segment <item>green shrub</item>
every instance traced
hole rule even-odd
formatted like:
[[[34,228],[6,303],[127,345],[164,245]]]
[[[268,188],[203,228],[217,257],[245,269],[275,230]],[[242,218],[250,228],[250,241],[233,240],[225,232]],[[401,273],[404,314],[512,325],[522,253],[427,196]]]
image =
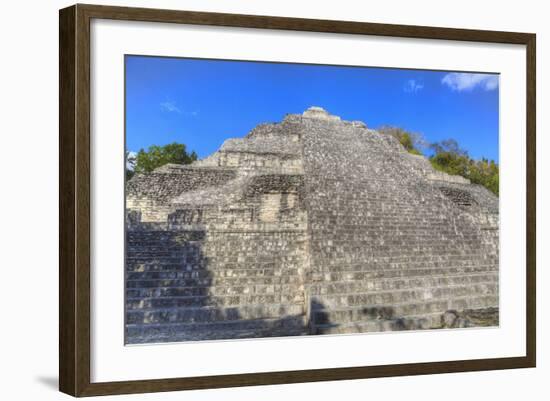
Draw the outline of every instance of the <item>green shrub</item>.
[[[198,159],[197,155],[194,151],[188,153],[184,144],[174,142],[173,143],[162,146],[155,145],[149,146],[147,150],[142,149],[134,156],[130,156],[127,151],[127,162],[126,175],[128,179],[136,173],[150,172],[159,167],[168,163],[181,164],[189,164]]]
[[[498,196],[499,192],[499,166],[494,161],[490,161],[484,158],[480,160],[475,160],[470,158],[467,151],[461,148],[457,141],[453,139],[448,139],[443,141],[430,144],[425,140],[421,134],[409,132],[401,128],[392,126],[383,126],[378,129],[379,133],[390,135],[397,139],[399,142],[409,153],[417,155],[423,155],[422,149],[429,148],[432,152],[429,160],[434,169],[453,175],[459,175],[468,179],[473,183],[481,185],[487,188]]]

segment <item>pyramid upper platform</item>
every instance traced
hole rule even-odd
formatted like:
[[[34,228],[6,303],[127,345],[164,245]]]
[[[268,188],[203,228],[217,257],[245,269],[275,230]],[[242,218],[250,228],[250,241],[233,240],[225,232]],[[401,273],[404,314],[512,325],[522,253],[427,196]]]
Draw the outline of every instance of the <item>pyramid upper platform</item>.
[[[341,121],[341,117],[334,115],[331,114],[321,107],[315,106],[311,106],[302,114],[304,118],[305,117],[315,119],[334,121]]]

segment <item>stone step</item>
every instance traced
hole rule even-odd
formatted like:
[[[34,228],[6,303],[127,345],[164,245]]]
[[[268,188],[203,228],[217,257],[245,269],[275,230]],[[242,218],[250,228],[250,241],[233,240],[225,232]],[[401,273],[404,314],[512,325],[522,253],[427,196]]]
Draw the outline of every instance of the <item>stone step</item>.
[[[180,253],[176,252],[154,253],[146,251],[140,253],[136,252],[129,252],[126,257],[127,263],[182,263],[186,262],[191,263],[213,263],[216,259],[215,255],[223,255],[218,257],[220,261],[227,263],[254,263],[259,259],[273,259],[278,260],[286,256],[280,252],[276,251],[266,254],[261,255],[252,253],[248,254],[241,253],[228,251],[213,252],[191,255],[185,252]],[[211,262],[207,262],[207,260],[212,260]]]
[[[454,257],[432,257],[428,258],[422,257],[376,258],[365,257],[364,260],[355,260],[347,259],[340,263],[331,260],[329,264],[325,264],[327,269],[331,272],[346,271],[362,271],[398,269],[399,268],[407,269],[419,267],[428,268],[466,267],[477,266],[494,266],[498,265],[498,258],[486,257],[478,260],[468,257]],[[126,266],[128,274],[147,272],[165,272],[170,273],[174,272],[215,271],[229,270],[233,271],[245,269],[256,270],[272,270],[276,269],[291,270],[295,270],[296,262],[292,263],[284,260],[278,260],[276,265],[274,262],[268,263],[264,263],[258,262],[249,267],[243,263],[187,263],[170,261],[166,262],[159,261],[155,262],[128,262]],[[316,269],[314,264],[314,271],[321,271]]]
[[[453,267],[483,266],[490,265],[498,265],[499,262],[497,258],[487,256],[478,258],[466,256],[453,256],[424,258],[425,257],[406,257],[384,258],[376,258],[366,261],[356,261],[350,260],[346,262],[346,265],[352,265],[367,264],[375,268],[379,269],[412,268],[416,266],[440,268]]]
[[[131,268],[135,266],[146,265],[177,265],[181,266],[186,260],[185,258],[174,256],[160,258],[156,258],[143,256],[136,256],[129,253],[126,257],[126,265]],[[188,261],[191,263],[196,263],[202,260],[202,263],[205,263],[203,258],[196,258]]]
[[[294,256],[293,258],[289,257],[265,258],[257,258],[251,263],[244,263],[241,261],[231,261],[224,259],[219,261],[214,258],[202,259],[199,261],[186,261],[177,258],[173,259],[154,260],[143,258],[126,260],[126,270],[130,272],[133,271],[141,272],[146,271],[187,271],[205,269],[209,268],[216,269],[243,269],[243,265],[252,264],[256,268],[293,268],[299,263],[303,261],[303,258]]]
[[[253,269],[249,270],[232,270],[208,272],[209,271],[185,272],[177,273],[177,278],[169,279],[130,279],[126,280],[126,288],[147,288],[170,287],[184,287],[192,285],[195,283],[204,283],[205,286],[214,283],[218,285],[223,285],[226,279],[230,279],[227,283],[231,283],[233,279],[242,278],[283,278],[287,277],[299,282],[301,276],[297,270],[287,272],[278,270],[278,271],[258,269]],[[286,283],[282,279],[279,283]]]
[[[150,266],[179,266],[175,269],[201,268],[221,266],[230,266],[239,267],[245,265],[261,266],[267,264],[271,266],[282,266],[294,264],[303,259],[301,255],[294,255],[293,258],[280,255],[271,255],[269,258],[269,263],[267,263],[268,257],[250,257],[244,258],[230,257],[224,258],[206,257],[206,256],[199,259],[191,259],[176,257],[166,257],[162,258],[146,257],[135,257],[131,256],[127,257],[126,262],[127,270],[132,270],[141,269]]]
[[[402,235],[420,234],[437,238],[434,233],[446,235],[450,237],[462,237],[479,236],[480,228],[469,221],[455,218],[435,219],[420,219],[409,217],[392,218],[391,216],[365,217],[359,218],[355,216],[326,214],[318,216],[318,220],[312,223],[316,233],[333,233],[335,229],[352,230],[356,231],[360,228],[361,234],[373,233],[379,231],[379,234],[384,235],[391,233]],[[150,247],[168,249],[197,249],[203,246],[223,248],[228,246],[235,239],[229,238],[223,243],[217,243],[210,241],[194,241],[182,240],[178,241],[149,238],[127,238],[126,243],[128,247]],[[284,241],[291,241],[299,244],[307,241],[301,236],[302,230],[280,233],[291,235],[295,238],[283,238]],[[327,227],[323,223],[338,220],[337,226]],[[218,236],[230,236],[234,233],[228,232]],[[455,231],[455,226],[460,228],[460,232]],[[261,233],[248,233],[252,235]]]
[[[318,212],[314,214],[318,219],[314,222],[316,228],[328,231],[327,228],[323,228],[319,223],[324,220],[338,220],[338,227],[347,226],[347,228],[360,226],[368,229],[369,226],[378,228],[383,227],[400,226],[404,228],[420,229],[431,228],[434,230],[442,230],[450,233],[454,232],[454,223],[465,229],[465,233],[478,231],[478,227],[472,224],[471,220],[464,215],[453,213],[450,209],[442,213],[442,209],[435,212],[424,211],[427,213],[418,214],[418,211],[414,213],[393,214],[381,212],[372,209],[368,210],[361,215],[355,214],[351,215],[347,214],[345,210],[339,213],[329,212]],[[360,210],[361,206],[356,209]],[[351,210],[355,210],[352,206]]]
[[[400,235],[410,235],[416,233],[426,236],[432,235],[436,239],[438,233],[449,237],[462,238],[467,239],[473,237],[480,236],[481,228],[485,225],[475,224],[470,220],[454,218],[449,218],[436,220],[416,219],[412,218],[396,219],[386,216],[381,216],[377,218],[365,218],[361,220],[353,220],[353,224],[349,224],[345,220],[345,224],[339,225],[338,228],[355,229],[360,228],[365,231],[370,233],[377,230],[383,230],[379,232],[384,235],[390,233],[394,233]],[[314,228],[324,232],[323,227],[318,225]],[[496,230],[498,228],[489,224],[488,227],[492,227]]]
[[[128,281],[131,283],[126,289],[143,288],[149,289],[160,288],[202,287],[226,287],[249,285],[279,285],[300,283],[302,280],[300,276],[292,276],[288,275],[282,276],[258,276],[246,276],[240,277],[236,276],[226,277],[181,278],[174,282],[164,281],[154,282],[157,280],[136,280]],[[146,282],[144,287],[140,287],[142,282]]]
[[[178,238],[165,238],[154,235],[150,236],[145,235],[141,236],[139,233],[145,234],[147,231],[129,231],[129,235],[126,239],[127,245],[166,247],[198,247],[206,245],[209,246],[223,248],[228,246],[232,243],[238,242],[242,235],[253,241],[258,240],[266,236],[276,236],[278,240],[286,242],[301,243],[307,241],[302,235],[304,230],[294,229],[289,228],[285,230],[277,229],[276,225],[255,225],[256,231],[238,230],[222,230],[218,231],[211,228],[200,241],[184,237]],[[227,239],[223,242],[218,242],[217,239]],[[213,227],[221,227],[215,225]]]
[[[452,285],[427,288],[419,288],[390,291],[369,291],[363,293],[315,295],[316,300],[327,308],[335,308],[377,305],[392,305],[404,303],[415,303],[443,299],[464,298],[470,296],[476,297],[484,295],[498,295],[498,283],[491,282],[466,285]],[[195,306],[235,306],[260,303],[295,303],[304,302],[302,291],[288,294],[284,293],[268,294],[248,294],[213,296],[201,295],[163,296],[127,298],[126,302],[128,309],[157,308]]]
[[[255,304],[303,304],[304,300],[303,292],[298,294],[273,294],[251,295],[233,295],[210,297],[212,296],[181,296],[163,297],[139,298],[126,298],[126,305],[127,309],[144,309],[195,306],[210,306],[225,307],[246,305]]]
[[[173,279],[192,277],[215,277],[248,276],[253,277],[259,275],[268,276],[295,275],[300,274],[299,268],[280,266],[267,268],[260,266],[252,268],[248,268],[229,266],[221,266],[211,269],[194,269],[184,266],[178,269],[175,265],[172,269],[156,269],[140,271],[126,271],[126,280]]]
[[[325,282],[353,281],[375,279],[388,279],[404,277],[422,277],[460,275],[475,273],[493,273],[498,274],[498,266],[494,265],[487,265],[483,266],[467,266],[440,268],[421,268],[403,269],[405,268],[391,269],[363,270],[356,271],[352,270],[335,272],[334,273],[326,272],[312,272],[312,276],[313,282]]]
[[[260,304],[258,305],[246,305],[235,307],[224,308],[212,307],[190,307],[168,308],[129,310],[127,314],[127,324],[174,323],[180,323],[185,322],[187,323],[204,322],[202,323],[230,320],[241,320],[245,319],[249,320],[271,318],[280,318],[281,316],[296,315],[304,315],[304,305],[286,304]]]
[[[498,283],[484,283],[482,284],[468,285],[444,286],[432,288],[407,290],[371,292],[360,294],[344,294],[316,296],[316,299],[328,309],[352,306],[387,305],[391,305],[410,302],[411,303],[423,302],[431,300],[444,299],[462,298],[470,296],[477,297],[485,295],[498,295]]]
[[[417,266],[425,268],[435,267],[442,268],[448,267],[452,263],[452,267],[464,266],[466,267],[471,266],[497,264],[497,261],[492,258],[481,260],[462,259],[450,261],[443,258],[408,257],[406,258],[378,258],[361,262],[356,262],[350,261],[345,263],[346,269],[349,265],[357,271],[364,268],[381,269],[410,268]],[[153,262],[147,262],[145,263],[127,263],[126,268],[127,272],[140,272],[151,271],[155,272],[159,271],[176,272],[206,269],[206,266],[189,264],[183,262],[175,263]],[[254,268],[285,268],[296,265],[296,263],[289,263],[282,261],[275,266],[273,262],[269,263],[257,263]],[[226,263],[211,267],[211,270],[232,269],[243,268],[241,264],[233,263]],[[337,265],[334,269],[338,269]],[[342,266],[339,270],[343,270]]]
[[[338,255],[329,256],[329,254],[322,254],[318,253],[312,259],[314,264],[319,261],[321,265],[338,267],[339,265],[350,266],[372,266],[378,268],[391,267],[391,264],[401,264],[401,266],[409,266],[412,264],[421,264],[427,266],[431,263],[440,263],[433,267],[443,267],[456,264],[461,265],[498,264],[498,258],[488,255],[480,256],[476,258],[471,255],[461,254],[463,255],[446,255],[434,256],[430,259],[418,258],[413,254],[405,256],[401,255],[392,259],[387,258],[383,260],[366,252],[346,256],[346,252],[352,252],[348,250],[340,250]]]
[[[213,296],[253,294],[293,294],[302,291],[300,286],[295,278],[289,277],[285,280],[280,280],[269,283],[255,284],[257,283],[218,280],[215,285],[185,280],[181,286],[166,285],[162,286],[158,284],[180,284],[182,280],[157,280],[130,282],[126,293],[129,298],[165,297],[182,296]],[[334,281],[326,284],[318,283],[310,286],[309,291],[310,295],[331,295],[360,293],[378,291],[384,291],[408,289],[428,289],[440,286],[476,284],[483,283],[498,283],[498,277],[497,273],[487,274],[480,274],[458,275],[433,277],[433,276],[406,278],[399,277],[395,278],[373,279],[358,281]],[[145,285],[139,288],[135,285]]]
[[[342,323],[327,323],[315,325],[314,330],[315,334],[349,334],[388,331],[418,330],[431,329],[476,327],[493,327],[499,324],[498,308],[490,305],[489,306],[460,312],[456,319],[450,324],[444,320],[444,313],[440,312],[417,315],[413,315],[396,318]]]
[[[179,247],[196,246],[198,247],[203,245],[225,247],[232,242],[238,241],[239,236],[244,235],[248,238],[257,239],[267,236],[276,236],[278,240],[296,242],[301,243],[307,240],[301,236],[302,230],[277,230],[275,225],[269,225],[267,226],[253,226],[259,229],[264,227],[264,230],[254,231],[246,231],[238,230],[230,231],[226,230],[218,231],[212,229],[207,232],[211,236],[206,235],[200,240],[196,240],[183,237],[174,239],[159,237],[155,235],[150,236],[144,235],[147,231],[128,231],[129,234],[126,239],[126,243],[130,245],[164,247]],[[229,240],[221,244],[211,237],[226,238]]]
[[[341,324],[329,324],[315,325],[315,334],[350,334],[392,331],[415,330],[442,328],[441,313],[407,317],[403,318],[380,320],[375,320],[356,322]]]
[[[483,260],[477,261],[476,260],[464,260],[441,262],[414,262],[416,261],[393,263],[386,263],[367,261],[361,262],[349,261],[338,264],[329,263],[316,268],[314,263],[312,271],[318,273],[335,273],[358,272],[372,272],[396,270],[432,269],[436,269],[444,271],[448,269],[459,268],[494,268],[498,266],[498,263],[488,260]]]
[[[454,243],[455,239],[450,239],[439,244],[435,243],[431,243],[427,245],[407,244],[403,242],[393,241],[388,241],[384,243],[373,243],[370,248],[373,255],[381,257],[391,257],[400,256],[404,257],[417,255],[420,253],[429,252],[437,256],[460,256],[467,255],[474,257],[489,255],[496,256],[489,253],[489,248],[483,246],[478,240],[470,246],[450,245]]]
[[[407,263],[414,262],[418,263],[423,262],[447,262],[447,263],[455,261],[459,262],[462,261],[471,260],[476,261],[478,257],[483,260],[496,261],[498,262],[498,257],[494,254],[483,252],[472,254],[453,254],[448,252],[443,254],[437,254],[435,255],[418,253],[411,255],[403,255],[397,252],[386,255],[379,255],[371,259],[373,263]]]
[[[360,194],[356,200],[348,198],[347,206],[354,208],[360,209],[367,206],[366,210],[363,210],[361,214],[354,214],[361,219],[379,219],[384,217],[403,220],[408,219],[431,221],[447,221],[452,219],[463,222],[468,221],[468,217],[462,214],[456,207],[454,203],[444,204],[416,203],[413,205],[408,205],[408,200],[387,198],[378,200],[372,199],[369,194]],[[315,209],[316,215],[321,217],[330,216],[346,216],[345,209],[325,209]],[[318,197],[316,200],[311,199],[310,202],[315,201],[318,206],[325,206],[330,202],[320,201]],[[420,212],[415,206],[424,206]],[[376,208],[368,208],[372,205],[376,205]]]
[[[348,227],[346,224],[337,228],[344,230],[348,229],[352,232],[358,243],[364,243],[367,245],[380,242],[380,240],[389,240],[400,241],[406,246],[430,244],[437,245],[448,244],[448,240],[460,239],[460,243],[454,245],[463,247],[476,246],[476,241],[479,240],[480,232],[478,229],[469,233],[463,231],[458,236],[454,230],[436,230],[432,227],[428,230],[417,225],[413,226],[409,229],[402,226],[392,229],[388,227],[378,227],[367,224],[365,225]],[[211,243],[199,245],[200,244],[191,244],[187,246],[184,244],[173,245],[160,242],[127,242],[127,249],[128,253],[154,253],[185,252],[190,253],[197,252],[201,249],[227,249],[229,244],[220,245]],[[335,231],[334,230],[316,230],[315,234],[326,233],[329,239]],[[250,249],[251,253],[258,254],[263,253],[261,249]],[[297,240],[292,243],[299,246],[306,242]],[[345,241],[336,239],[334,240],[344,243]],[[357,228],[362,229],[357,232]]]
[[[363,246],[354,246],[348,245],[352,242],[347,242],[340,244],[319,244],[315,245],[315,256],[325,258],[330,261],[339,260],[390,260],[395,259],[424,260],[428,258],[444,260],[447,259],[466,259],[470,260],[485,259],[490,259],[497,260],[498,256],[492,247],[483,247],[478,243],[476,247],[466,248],[452,248],[447,245],[447,247],[431,247],[427,248],[418,246],[404,247],[402,252],[397,252],[396,249],[401,249],[399,244],[374,245],[374,244]],[[448,240],[452,242],[455,240]]]
[[[427,228],[422,229],[417,226],[414,230],[408,231],[401,227],[394,230],[387,228],[373,228],[366,226],[364,227],[335,227],[332,231],[323,232],[320,230],[313,230],[312,235],[319,238],[319,242],[331,241],[345,245],[350,238],[356,239],[355,245],[373,246],[387,244],[398,245],[402,244],[406,248],[421,246],[428,248],[432,248],[444,246],[457,249],[468,249],[475,250],[488,245],[495,240],[493,236],[489,237],[487,230],[479,230],[466,235],[457,236],[453,233],[449,233]]]
[[[446,249],[451,252],[458,252],[466,250],[478,253],[484,253],[495,239],[480,234],[465,236],[447,235],[443,233],[433,232],[429,235],[423,235],[417,232],[405,233],[399,231],[382,234],[375,230],[371,231],[367,228],[359,230],[352,228],[346,229],[340,228],[325,233],[313,231],[314,241],[317,236],[325,238],[316,242],[316,246],[344,246],[348,246],[352,244],[354,248],[361,249],[362,247],[377,250],[383,250],[394,245],[401,245],[404,250],[420,249],[435,250]],[[194,248],[178,247],[156,247],[149,244],[127,247],[128,257],[179,257],[198,258],[204,253],[232,251],[236,257],[268,257],[277,254],[283,255],[282,251],[275,249],[247,249],[235,248],[236,244],[230,243],[224,247],[218,246],[207,246]],[[303,244],[293,244],[293,248],[300,248]],[[353,244],[348,241],[354,239]]]
[[[389,319],[393,319],[415,315],[423,315],[433,313],[443,313],[449,310],[482,309],[498,306],[499,299],[497,295],[484,295],[486,296],[469,297],[449,299],[441,299],[429,301],[413,303],[406,303],[391,305],[375,305],[354,307],[323,309],[325,307],[320,303],[315,303],[312,310],[312,316],[316,324],[328,324],[357,322],[373,320]]]
[[[247,294],[252,295],[275,294],[293,294],[303,292],[300,284],[293,280],[292,284],[271,284],[239,285],[201,286],[165,287],[143,288],[133,288],[127,289],[126,294],[127,298],[173,297],[171,296],[215,296],[238,295],[243,295]]]
[[[415,236],[415,241],[424,243],[431,239],[437,241],[441,239],[440,236],[451,239],[460,239],[466,242],[474,240],[485,235],[485,232],[478,227],[469,229],[465,228],[460,228],[460,234],[456,234],[454,227],[451,231],[448,227],[435,227],[431,224],[414,223],[412,224],[388,224],[381,226],[368,223],[351,225],[347,224],[335,225],[333,219],[327,219],[325,222],[313,224],[312,231],[314,235],[321,235],[326,238],[329,238],[338,232],[349,235],[356,234],[363,240],[382,238],[405,238]],[[449,222],[445,224],[452,227],[454,225]],[[327,224],[333,229],[326,228]]]
[[[357,281],[343,281],[337,282],[333,281],[325,283],[314,284],[309,286],[308,290],[311,295],[325,295],[348,294],[361,292],[382,291],[386,291],[408,289],[413,289],[434,288],[442,286],[478,284],[483,283],[498,283],[498,276],[496,273],[490,274],[483,273],[481,274],[458,275],[450,276],[445,275],[407,278],[392,278],[376,279]]]
[[[468,256],[464,256],[457,257],[453,255],[441,256],[435,255],[427,257],[416,255],[417,256],[395,257],[376,257],[369,261],[369,265],[379,268],[406,268],[414,266],[441,268],[452,266],[473,266],[493,264],[498,264],[498,258],[488,254],[485,254],[483,258],[479,260]]]
[[[490,242],[483,243],[479,237],[469,240],[465,240],[461,238],[455,238],[451,237],[437,240],[427,238],[423,239],[417,236],[414,240],[401,237],[398,235],[390,235],[386,236],[376,235],[358,238],[359,234],[355,239],[352,246],[349,241],[338,236],[338,238],[330,239],[318,243],[332,252],[333,248],[351,247],[360,250],[378,251],[379,252],[398,247],[403,253],[427,250],[445,254],[477,253],[484,254],[490,250]]]
[[[162,342],[173,342],[184,341],[207,340],[233,339],[290,336],[304,335],[308,333],[305,317],[301,315],[291,316],[279,319],[241,320],[199,324],[195,323],[187,324],[152,324],[126,325],[126,344],[132,344]]]
[[[297,271],[266,271],[261,269],[239,270],[204,272],[162,272],[140,272],[128,273],[127,289],[140,288],[150,289],[172,287],[189,287],[226,286],[286,284],[299,283],[305,278]],[[336,272],[330,273],[314,272],[310,274],[313,282],[352,282],[374,280],[389,280],[403,278],[427,278],[439,276],[451,277],[457,275],[485,274],[494,275],[498,274],[497,266],[490,265],[488,266],[478,266],[443,268],[386,269]]]
[[[431,225],[435,227],[448,228],[448,222],[454,222],[465,227],[463,228],[475,229],[470,217],[457,210],[454,205],[451,208],[439,207],[434,208],[429,205],[421,205],[425,208],[421,211],[408,208],[402,208],[402,206],[391,202],[390,200],[386,200],[387,206],[392,206],[391,209],[382,210],[382,206],[376,202],[355,202],[355,207],[351,203],[341,210],[330,209],[326,208],[327,204],[323,204],[325,210],[315,210],[314,213],[317,218],[316,222],[326,219],[337,219],[339,223],[350,224],[364,223],[383,224],[407,223],[411,226],[413,225],[409,223],[421,223],[424,225]],[[347,213],[348,210],[354,210],[361,211],[360,215],[356,213],[352,215]]]

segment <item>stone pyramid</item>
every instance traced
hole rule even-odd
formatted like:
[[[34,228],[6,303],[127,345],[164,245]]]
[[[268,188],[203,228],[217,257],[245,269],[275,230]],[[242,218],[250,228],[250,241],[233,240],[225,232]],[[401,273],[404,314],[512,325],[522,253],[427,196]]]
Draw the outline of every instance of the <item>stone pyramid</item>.
[[[458,176],[451,176],[434,170],[426,158],[408,153],[394,137],[367,128],[363,122],[345,121],[313,106],[301,115],[287,115],[281,123],[259,125],[242,138],[228,139],[215,154],[189,165],[165,165],[150,173],[135,176],[127,182],[126,289],[126,342],[131,343],[367,332],[473,326],[498,324],[498,198],[486,189]]]

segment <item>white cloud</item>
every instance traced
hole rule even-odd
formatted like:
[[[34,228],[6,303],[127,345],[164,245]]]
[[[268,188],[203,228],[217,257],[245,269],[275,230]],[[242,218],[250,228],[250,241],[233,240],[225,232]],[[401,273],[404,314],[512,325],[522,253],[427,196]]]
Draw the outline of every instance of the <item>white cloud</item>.
[[[179,114],[181,114],[181,110],[177,107],[176,103],[171,101],[168,101],[160,103],[160,106],[163,111],[171,112],[175,112]]]
[[[495,90],[499,85],[499,79],[498,75],[490,74],[462,73],[448,73],[442,79],[442,84],[446,85],[455,91],[461,92],[462,91],[471,91],[478,87],[486,91]]]
[[[188,111],[181,109],[177,106],[176,102],[172,101],[166,101],[159,104],[162,111],[175,113],[185,115],[185,116],[196,117],[199,115],[199,110]]]
[[[411,79],[406,82],[403,89],[406,93],[416,93],[424,88],[424,84],[413,79]]]

